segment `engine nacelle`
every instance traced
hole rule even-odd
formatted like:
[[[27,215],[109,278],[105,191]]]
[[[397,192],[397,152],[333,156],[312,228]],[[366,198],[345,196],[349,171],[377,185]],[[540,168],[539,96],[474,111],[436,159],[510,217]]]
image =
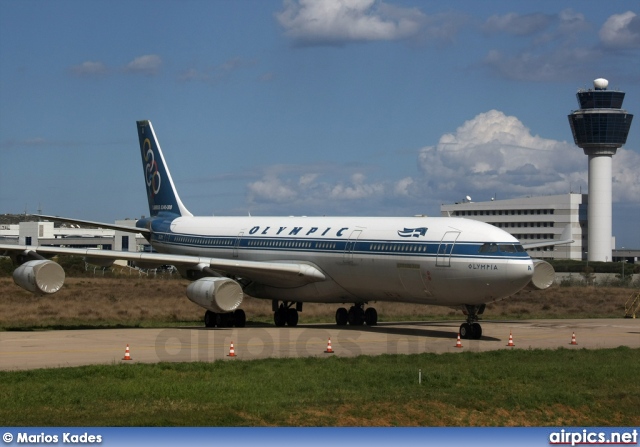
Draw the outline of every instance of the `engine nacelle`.
[[[49,260],[33,260],[25,263],[16,268],[13,274],[13,278],[15,283],[24,289],[36,294],[53,294],[60,290],[64,283],[65,277],[64,269],[58,264]]]
[[[205,277],[191,283],[187,288],[187,296],[191,301],[200,306],[211,311],[220,313],[225,312],[231,312],[238,308],[242,302],[244,296],[241,285],[229,278],[223,277]]]
[[[534,264],[534,272],[533,276],[531,280],[527,286],[528,289],[535,290],[542,290],[546,289],[552,285],[555,279],[555,271],[553,267],[547,262],[542,260],[533,260]]]

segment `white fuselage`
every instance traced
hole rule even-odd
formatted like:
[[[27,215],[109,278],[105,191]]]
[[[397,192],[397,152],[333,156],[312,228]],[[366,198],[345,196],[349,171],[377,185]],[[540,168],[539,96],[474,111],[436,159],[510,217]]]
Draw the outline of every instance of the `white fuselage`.
[[[293,288],[283,288],[268,284],[252,283],[244,290],[251,295],[260,298],[308,302],[359,302],[382,301],[410,302],[451,306],[480,304],[502,299],[519,291],[530,281],[534,270],[533,263],[516,239],[502,230],[481,222],[459,218],[399,217],[389,218],[361,217],[178,217],[162,228],[154,228],[151,243],[158,252],[231,259],[271,262],[295,262],[311,264],[323,272],[327,280]]]

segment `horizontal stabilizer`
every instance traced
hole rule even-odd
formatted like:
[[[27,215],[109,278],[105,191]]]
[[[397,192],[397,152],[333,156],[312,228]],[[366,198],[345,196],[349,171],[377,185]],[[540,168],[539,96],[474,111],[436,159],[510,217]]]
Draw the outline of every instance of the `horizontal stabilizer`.
[[[526,244],[521,244],[525,250],[533,248],[551,246],[569,244],[574,242],[574,239],[572,239],[571,224],[567,224],[564,229],[560,237],[560,240],[553,240],[549,241]]]
[[[150,234],[149,230],[145,228],[138,228],[134,226],[129,226],[113,224],[84,220],[54,216],[35,214],[31,215],[32,216],[53,221],[61,222],[65,222],[84,225],[94,227],[106,229],[110,229],[120,231],[134,233],[140,233],[144,235]]]

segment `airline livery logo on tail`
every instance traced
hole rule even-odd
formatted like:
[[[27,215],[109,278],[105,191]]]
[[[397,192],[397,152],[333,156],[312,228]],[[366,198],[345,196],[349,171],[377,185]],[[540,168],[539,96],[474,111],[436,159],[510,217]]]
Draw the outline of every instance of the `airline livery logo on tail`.
[[[146,183],[152,193],[154,197],[160,190],[162,178],[158,170],[158,166],[152,149],[150,140],[146,138],[143,143],[143,156],[146,163],[145,168],[145,173]]]

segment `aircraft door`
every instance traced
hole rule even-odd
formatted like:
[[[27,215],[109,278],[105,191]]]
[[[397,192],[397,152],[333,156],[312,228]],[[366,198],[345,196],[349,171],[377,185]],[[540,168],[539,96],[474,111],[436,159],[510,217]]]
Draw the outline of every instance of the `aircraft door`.
[[[233,258],[238,258],[238,247],[240,246],[242,235],[243,237],[244,233],[242,230],[238,235],[234,244],[233,251]]]
[[[353,251],[355,250],[356,243],[362,231],[363,230],[354,230],[350,235],[345,247],[344,258],[344,262],[350,264],[354,263],[353,255]]]
[[[460,231],[447,231],[444,235],[439,245],[437,253],[436,262],[436,266],[443,267],[450,267],[451,257],[455,243],[460,235]]]

